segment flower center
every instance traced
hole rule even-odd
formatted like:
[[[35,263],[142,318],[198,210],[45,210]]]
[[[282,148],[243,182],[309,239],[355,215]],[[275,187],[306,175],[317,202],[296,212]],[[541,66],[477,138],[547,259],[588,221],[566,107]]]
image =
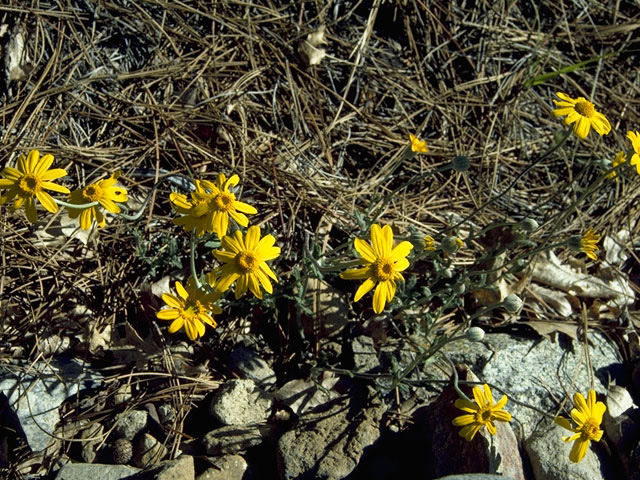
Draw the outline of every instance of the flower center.
[[[490,422],[492,417],[492,413],[491,408],[487,407],[481,407],[475,414],[475,422],[483,425],[488,423]]]
[[[222,192],[215,197],[214,201],[217,208],[218,209],[224,212],[231,210],[233,206],[235,198],[231,193]]]
[[[253,252],[249,251],[244,251],[237,254],[236,259],[237,266],[246,273],[250,273],[256,269],[259,263],[259,260]]]
[[[23,194],[33,196],[37,192],[41,190],[41,182],[39,178],[32,174],[26,174],[19,180],[18,187]]]
[[[103,189],[95,185],[88,185],[82,190],[82,194],[83,198],[89,202],[93,202],[98,201],[102,198],[103,194]]]
[[[599,431],[599,425],[592,418],[588,418],[586,422],[582,426],[580,430],[582,435],[588,437],[586,438],[592,439],[596,438]]]
[[[588,118],[592,118],[595,112],[594,105],[590,102],[586,100],[578,100],[574,107],[575,111],[581,115]]]
[[[392,278],[394,272],[393,263],[392,261],[386,258],[378,258],[373,264],[373,275],[376,277],[377,281],[386,281]]]

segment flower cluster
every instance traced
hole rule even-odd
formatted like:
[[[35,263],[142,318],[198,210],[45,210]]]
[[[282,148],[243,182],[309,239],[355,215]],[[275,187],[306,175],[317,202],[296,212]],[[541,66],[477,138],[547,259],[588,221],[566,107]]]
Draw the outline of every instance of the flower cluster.
[[[249,221],[245,214],[256,214],[257,210],[251,205],[238,201],[231,189],[239,184],[239,178],[236,174],[228,178],[223,174],[219,174],[215,183],[207,180],[194,180],[195,189],[190,198],[183,194],[171,193],[170,200],[173,210],[182,215],[173,220],[175,224],[199,237],[207,233],[215,233],[220,240],[221,248],[213,251],[213,257],[222,264],[205,275],[206,285],[201,285],[193,271],[186,290],[176,281],[176,289],[181,299],[166,293],[162,298],[170,308],[158,311],[157,318],[164,320],[173,320],[168,332],[174,333],[184,327],[188,337],[193,341],[205,334],[205,324],[216,327],[212,314],[218,314],[222,310],[214,303],[233,286],[235,298],[239,300],[248,290],[259,299],[263,299],[263,292],[273,293],[272,281],[277,283],[278,278],[266,262],[277,258],[282,251],[275,244],[275,238],[271,235],[262,236],[259,226],[250,226],[245,233],[235,228],[229,233],[231,220],[241,227],[248,227]]]
[[[71,219],[80,218],[80,227],[85,230],[90,229],[95,219],[99,227],[103,227],[107,224],[101,208],[115,214],[120,213],[120,208],[116,203],[127,202],[127,193],[126,188],[115,186],[120,173],[113,174],[107,179],[102,180],[71,192],[68,188],[52,182],[67,175],[66,170],[58,168],[51,169],[54,159],[52,153],[41,156],[39,150],[31,150],[27,156],[20,155],[17,162],[16,168],[6,166],[1,173],[4,178],[0,178],[0,190],[6,190],[0,198],[0,205],[13,201],[12,209],[17,210],[24,206],[27,218],[31,223],[35,223],[37,219],[36,199],[49,213],[57,213],[59,204],[65,206]],[[68,203],[54,199],[46,190],[69,195]]]

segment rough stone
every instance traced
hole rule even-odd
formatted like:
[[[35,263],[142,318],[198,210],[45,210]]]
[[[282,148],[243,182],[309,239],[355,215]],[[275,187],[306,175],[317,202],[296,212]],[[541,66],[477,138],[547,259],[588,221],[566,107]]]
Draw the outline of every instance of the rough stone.
[[[253,381],[248,379],[244,380],[233,379],[226,382],[220,387],[212,399],[210,407],[211,414],[224,425],[247,425],[266,421],[273,401],[268,396],[257,387]]]
[[[158,410],[159,419],[161,424],[166,424],[170,423],[174,421],[176,417],[176,413],[175,408],[170,404],[166,403],[160,405],[157,410]]]
[[[154,437],[147,433],[145,433],[139,437],[134,448],[133,460],[135,465],[141,468],[146,468],[159,462],[167,455],[168,451],[166,447]]]
[[[346,477],[357,465],[366,447],[373,444],[380,436],[379,424],[385,409],[384,405],[366,406],[363,399],[353,396],[332,402],[304,415],[292,429],[281,436],[278,442],[277,453],[280,478],[284,480],[300,479],[337,480]]]
[[[166,460],[154,466],[127,478],[127,480],[195,480],[195,473],[193,456],[183,455],[173,460]]]
[[[536,480],[577,480],[582,479],[597,480],[615,478],[605,473],[610,469],[604,463],[604,455],[598,455],[593,441],[583,460],[577,463],[570,462],[569,456],[573,442],[563,442],[560,437],[567,436],[569,432],[561,427],[549,421],[545,421],[543,425],[525,443],[526,448]]]
[[[125,438],[130,441],[147,426],[148,414],[145,410],[132,410],[117,415],[116,420],[116,425],[114,429],[114,433],[116,437]]]
[[[89,479],[112,480],[119,480],[128,478],[140,471],[138,468],[122,465],[72,463],[68,463],[61,468],[55,478],[57,480],[85,480]]]
[[[104,426],[99,423],[94,423],[88,428],[82,431],[80,438],[87,441],[82,443],[81,454],[82,459],[87,463],[91,463],[95,460],[97,453],[96,451],[98,446],[102,441],[102,437],[104,432]]]
[[[86,370],[85,366],[73,360],[62,358],[46,362],[28,363],[16,366],[14,371],[23,373],[8,373],[5,368],[0,384],[0,391],[4,392],[8,399],[10,405],[17,415],[28,442],[33,451],[39,451],[44,449],[53,441],[52,434],[60,420],[59,407],[68,398],[76,394],[82,389],[97,387],[101,379],[99,375]]]
[[[282,404],[288,406],[297,416],[333,399],[337,398],[338,394],[332,389],[339,379],[336,377],[327,377],[322,380],[323,391],[319,389],[317,384],[310,381],[299,379],[295,379],[288,382],[279,389],[275,394],[275,399]]]
[[[370,372],[380,367],[380,364],[374,344],[374,339],[366,335],[361,335],[354,338],[350,343],[353,354],[354,368],[355,371],[364,372]]]
[[[584,365],[582,344],[568,339],[566,345],[552,342],[545,338],[521,337],[508,334],[486,334],[484,342],[454,342],[444,347],[443,351],[453,362],[467,364],[481,380],[498,386],[508,394],[509,398],[548,412],[555,412],[558,406],[557,401],[564,398],[567,391],[572,395],[571,385],[582,386],[577,389],[585,395],[590,383],[587,370]],[[617,348],[598,332],[590,331],[589,338],[592,345],[588,346],[595,377],[595,391],[603,394],[607,392],[605,384],[609,375],[614,378],[618,373],[619,362],[617,354]],[[530,436],[540,419],[540,414],[530,408],[510,401],[508,410],[523,428],[514,430],[521,440]]]
[[[477,473],[469,473],[471,474],[450,475],[436,479],[434,480],[516,480],[510,477],[500,475]]]
[[[248,469],[248,465],[245,459],[239,455],[228,455],[209,460],[213,465],[196,478],[196,480],[250,480],[253,478]]]
[[[275,386],[277,378],[274,371],[260,355],[253,348],[242,345],[238,345],[232,352],[230,356],[230,367],[244,378],[250,379],[254,381],[256,385],[265,390],[267,390]]]
[[[236,453],[261,444],[263,440],[261,432],[259,427],[254,425],[246,426],[227,426],[211,431],[204,436],[202,442],[207,454],[213,456]]]

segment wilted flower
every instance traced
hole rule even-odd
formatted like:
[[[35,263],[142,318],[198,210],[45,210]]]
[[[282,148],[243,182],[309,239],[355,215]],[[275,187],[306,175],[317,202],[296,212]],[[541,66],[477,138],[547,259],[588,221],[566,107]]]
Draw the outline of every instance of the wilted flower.
[[[591,260],[597,261],[598,258],[595,252],[599,250],[597,244],[601,236],[592,229],[588,229],[583,236],[576,235],[569,238],[568,245],[571,249],[585,253]]]
[[[410,141],[410,143],[412,152],[417,153],[427,153],[428,149],[426,141],[421,139],[417,137],[412,134],[409,135]]]
[[[426,234],[423,238],[423,246],[424,250],[428,251],[432,251],[436,250],[435,243],[435,239],[431,236]]]
[[[630,162],[630,164],[636,167],[636,172],[640,175],[640,132],[627,131],[627,138],[632,142],[633,152]]]

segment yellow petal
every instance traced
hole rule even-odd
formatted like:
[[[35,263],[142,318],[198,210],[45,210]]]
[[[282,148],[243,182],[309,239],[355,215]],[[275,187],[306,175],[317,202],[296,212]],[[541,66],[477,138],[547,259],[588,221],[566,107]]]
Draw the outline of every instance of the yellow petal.
[[[572,462],[577,463],[583,459],[590,444],[591,441],[580,438],[578,438],[574,443],[570,453],[569,457]]]
[[[368,242],[364,240],[359,238],[354,238],[354,247],[357,252],[362,258],[368,262],[373,263],[376,259],[376,255],[374,250]]]
[[[474,423],[475,419],[475,415],[463,415],[457,417],[453,419],[453,422],[452,422],[454,426],[463,426],[468,425]]]
[[[183,327],[184,323],[184,318],[182,317],[178,317],[173,321],[169,327],[168,331],[172,334],[177,332],[178,331]]]
[[[38,199],[45,209],[51,213],[56,213],[58,210],[58,206],[53,199],[47,192],[41,191],[36,191],[36,195]]]
[[[356,292],[354,297],[354,301],[356,302],[360,300],[364,294],[368,293],[369,291],[375,287],[376,283],[373,279],[369,278],[367,278],[364,283],[360,285],[360,286]]]
[[[41,157],[37,164],[35,165],[34,172],[36,175],[40,176],[46,172],[50,167],[53,163],[54,159],[53,155],[49,154],[45,154],[45,155]]]
[[[375,313],[377,314],[381,313],[384,309],[385,305],[387,301],[387,294],[388,288],[387,290],[386,282],[378,283],[374,292],[373,303],[373,308]]]

